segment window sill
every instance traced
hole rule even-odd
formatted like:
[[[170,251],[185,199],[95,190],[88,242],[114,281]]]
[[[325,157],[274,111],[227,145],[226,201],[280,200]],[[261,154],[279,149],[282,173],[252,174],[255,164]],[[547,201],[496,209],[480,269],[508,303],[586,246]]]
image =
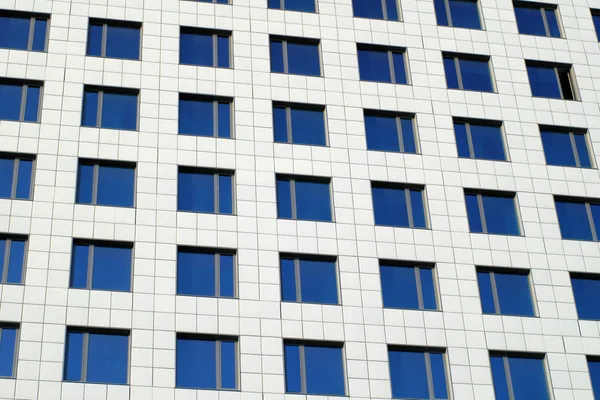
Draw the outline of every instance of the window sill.
[[[487,313],[483,313],[482,311],[482,315],[487,316],[509,317],[528,318],[538,319],[541,318],[537,315],[525,315],[511,314],[507,314]]]
[[[335,223],[335,221],[331,220],[327,221],[325,220],[321,220],[303,219],[297,219],[289,218],[277,217],[278,220],[290,221],[301,222],[316,222],[331,223]]]
[[[577,102],[581,102],[581,100],[579,99],[567,99],[552,97],[550,97],[536,96],[532,94],[532,98],[537,99],[556,100],[564,101]]]
[[[484,32],[487,31],[483,28],[477,28],[463,27],[457,26],[441,25],[437,24],[437,27],[448,28],[458,29],[471,30]]]
[[[210,65],[193,64],[189,63],[181,62],[180,60],[179,65],[181,66],[185,66],[198,67],[215,69],[226,70],[232,70],[235,68],[231,67],[221,67]]]
[[[365,20],[371,20],[387,22],[404,22],[402,19],[396,20],[387,19],[383,18],[376,18],[359,16],[353,15],[353,19],[354,18]]]
[[[323,78],[325,77],[321,74],[322,75],[309,75],[305,74],[289,73],[273,71],[270,71],[271,74],[275,74],[291,76],[302,77],[319,78]]]
[[[75,202],[76,205],[90,206],[101,207],[107,207],[123,209],[132,209],[132,210],[136,209],[136,206],[135,205],[129,206],[115,205],[105,204],[99,204],[83,203]]]
[[[447,88],[447,90],[450,90],[462,92],[476,93],[487,94],[499,94],[498,92],[494,91],[484,91],[469,89],[451,88]]]
[[[85,56],[87,57],[99,59],[115,60],[128,61],[142,61],[141,59],[125,58],[112,57],[104,56],[99,56],[86,54]]]
[[[64,379],[60,382],[69,383],[89,384],[98,385],[105,385],[124,386],[128,386],[131,384],[127,383],[122,383],[102,382],[94,382],[82,381],[78,381],[66,380]]]
[[[202,211],[186,210],[177,209],[176,211],[179,212],[185,213],[202,214],[206,215],[225,216],[237,216],[237,214],[233,213],[219,213]]]
[[[316,302],[296,301],[291,301],[281,300],[282,303],[288,304],[292,304],[303,305],[303,304],[310,305],[329,306],[342,306],[342,304],[340,303],[320,303]]]
[[[375,223],[375,227],[386,227],[395,228],[412,229],[426,231],[431,231],[432,229],[433,228],[427,227],[423,228],[419,227],[401,226],[393,225],[379,224]]]
[[[485,235],[498,236],[517,237],[525,237],[525,235],[520,233],[518,234],[499,233],[481,232],[475,232],[469,231],[470,234],[476,234]]]
[[[140,130],[137,128],[133,129],[123,128],[117,128],[98,126],[91,126],[81,125],[81,128],[101,129],[105,130],[118,131],[137,132]]]

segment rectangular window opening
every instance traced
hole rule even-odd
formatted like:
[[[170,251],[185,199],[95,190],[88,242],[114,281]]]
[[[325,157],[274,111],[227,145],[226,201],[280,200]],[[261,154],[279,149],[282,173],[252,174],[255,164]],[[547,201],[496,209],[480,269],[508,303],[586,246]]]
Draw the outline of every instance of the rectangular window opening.
[[[47,51],[48,34],[50,15],[17,11],[0,10],[0,48],[9,49],[30,51],[43,52]]]
[[[181,167],[180,165],[178,175],[178,211],[188,212],[203,213],[226,214],[231,215],[235,213],[234,205],[235,203],[235,189],[234,171],[209,169],[190,167]]]
[[[477,276],[483,313],[488,314],[508,315],[528,317],[535,317],[535,310],[529,271],[509,268],[497,269],[481,267],[477,267]]]
[[[364,121],[367,145],[367,149],[373,151],[383,151],[418,154],[419,152],[419,143],[416,126],[416,118],[415,114],[405,113],[399,113],[364,109]]]
[[[353,12],[354,17],[394,21],[401,21],[401,9],[399,0],[352,0]]]
[[[486,56],[467,54],[442,53],[447,85],[448,89],[453,89],[493,93],[495,91],[490,62],[490,57]]]
[[[271,36],[270,39],[270,54],[271,72],[288,74],[312,76],[322,76],[321,66],[320,45],[320,41],[313,39],[272,36]]]
[[[502,122],[496,121],[467,119],[455,118],[453,122],[458,154],[462,158],[467,158],[497,161],[508,161],[507,157],[502,126]]]
[[[479,5],[477,0],[434,0],[434,6],[438,25],[458,28],[475,29],[481,30],[483,27],[482,18],[480,14]]]
[[[181,27],[180,32],[180,64],[219,68],[232,68],[232,31],[227,31],[203,29],[187,27]]]
[[[574,296],[578,317],[581,320],[590,320],[595,321],[600,320],[600,311],[597,306],[597,301],[600,301],[600,274],[582,273],[570,273],[572,289]]]
[[[0,262],[1,272],[0,283],[5,284],[13,284],[20,285],[24,283],[25,269],[28,246],[28,237],[26,236],[7,234],[0,234]]]
[[[140,60],[141,46],[141,30],[142,24],[139,22],[108,20],[90,19],[89,23],[88,32],[87,55],[97,57],[136,60]]]
[[[424,310],[438,310],[439,306],[436,271],[433,265],[409,262],[402,262],[387,260],[380,260],[379,263],[383,304],[384,308],[390,308]]]
[[[385,182],[371,182],[375,224],[385,226],[427,229],[429,227],[426,209],[425,188],[421,186],[408,185]]]
[[[179,98],[179,134],[188,135],[221,138],[233,138],[233,98],[196,95],[180,93]]]
[[[592,160],[594,159],[591,153],[591,148],[587,131],[586,129],[568,128],[541,125],[540,128],[541,139],[547,164],[558,166],[584,168],[593,168]]]
[[[43,86],[43,82],[39,81],[26,80],[6,78],[0,78],[0,120],[24,122],[31,122],[35,123],[40,122],[40,117],[42,105]]]
[[[490,359],[494,390],[497,399],[507,399],[511,398],[518,399],[534,398],[537,400],[551,400],[547,378],[547,370],[545,358],[544,354],[522,353],[510,353],[490,352]]]
[[[84,90],[82,116],[81,126],[110,129],[129,130],[138,130],[138,110],[139,90],[134,89],[107,87],[98,87],[85,85]]]
[[[440,400],[449,398],[449,391],[447,379],[445,349],[429,348],[419,348],[395,346],[388,346],[388,354],[392,392],[392,398],[403,399],[433,399]]]
[[[357,45],[360,79],[366,81],[379,82],[397,84],[409,84],[407,62],[406,49],[362,44]]]
[[[562,239],[586,241],[598,241],[598,234],[597,227],[600,226],[600,201],[596,199],[589,199],[573,197],[559,196],[555,196],[554,199]]]
[[[177,294],[180,295],[214,297],[235,298],[237,295],[237,259],[235,250],[223,249],[215,249],[179,246],[177,254]]]
[[[333,205],[331,199],[331,178],[294,176],[277,175],[276,184],[278,218],[315,221],[333,222]]]
[[[327,130],[325,114],[325,106],[309,104],[287,103],[273,102],[273,125],[275,142],[305,145],[322,146],[327,146]]]
[[[577,94],[574,76],[571,65],[536,61],[532,61],[526,60],[526,65],[532,96],[537,97],[570,100],[579,100]]]
[[[133,207],[135,202],[135,175],[136,167],[135,163],[80,159],[79,163],[76,192],[76,204],[87,204],[103,206],[124,207]]]
[[[559,20],[557,6],[555,5],[525,1],[515,1],[513,4],[518,27],[520,34],[561,38],[561,30]]]
[[[31,200],[33,197],[33,189],[35,166],[35,156],[31,155],[3,153],[0,153],[0,198],[19,200]]]
[[[304,255],[294,255],[282,254],[280,258],[282,302],[296,302],[320,304],[339,304],[338,273],[337,261],[335,257]]]

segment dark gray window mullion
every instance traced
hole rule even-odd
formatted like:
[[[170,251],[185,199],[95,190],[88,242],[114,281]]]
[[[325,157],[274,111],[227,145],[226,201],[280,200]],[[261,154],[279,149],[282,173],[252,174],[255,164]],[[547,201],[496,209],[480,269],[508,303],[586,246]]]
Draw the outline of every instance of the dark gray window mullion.
[[[103,100],[103,96],[104,92],[102,91],[98,91],[98,99],[97,112],[96,127],[101,127],[102,123],[102,118]]]
[[[457,75],[457,79],[459,87],[459,89],[464,90],[460,65],[458,57],[454,57],[455,67]]]
[[[485,215],[482,196],[483,195],[479,194],[477,196],[481,222],[482,223],[482,227],[483,233],[488,233],[487,229],[487,225]]]
[[[405,199],[407,207],[407,211],[409,223],[409,227],[413,228],[414,226],[414,222],[410,197],[410,190],[408,189],[404,189],[405,195]]]
[[[285,0],[280,0],[280,9],[285,10]]]
[[[512,382],[512,378],[511,376],[509,362],[508,357],[504,356],[503,357],[506,378],[507,382],[509,398],[511,400],[515,400],[514,392]]]
[[[493,272],[489,272],[493,299],[495,311],[496,314],[501,314],[501,310],[499,302],[499,298],[495,279],[495,273]]]
[[[215,272],[215,293],[216,297],[220,297],[220,260],[221,254],[216,252],[215,257],[215,266],[214,264]]]
[[[429,398],[431,400],[435,400],[434,388],[431,365],[430,354],[429,352],[424,352],[425,363],[427,379]]]
[[[300,370],[301,378],[301,393],[306,395],[307,391],[306,372],[305,351],[305,346],[303,345],[299,345]]]
[[[218,67],[218,36],[217,34],[213,34],[212,37],[213,49],[212,62],[212,66],[214,67]]]
[[[5,249],[4,258],[2,261],[2,281],[0,282],[5,283],[7,280],[9,263],[10,257],[10,253],[12,240],[10,239],[6,239],[5,245]]]
[[[101,55],[102,57],[106,57],[106,53],[107,35],[107,31],[108,27],[107,24],[103,24],[102,26],[102,30],[101,49]]]
[[[30,22],[30,24],[28,38],[27,50],[32,50],[33,40],[34,36],[35,22],[35,17],[31,17]]]
[[[388,61],[388,67],[390,72],[391,82],[394,84],[398,83],[397,82],[395,75],[394,65],[393,60],[393,56],[391,51],[387,51]]]
[[[212,102],[213,106],[213,137],[218,138],[218,129],[219,129],[218,125],[219,121],[218,114],[218,107],[219,103],[216,99]]]
[[[591,211],[591,207],[590,203],[585,203],[586,210],[590,227],[594,241],[598,241],[598,235],[596,230],[594,221],[593,216]]]
[[[548,22],[545,13],[545,8],[541,7],[539,10],[541,14],[542,19],[545,31],[545,36],[550,36],[550,32]]]
[[[222,385],[221,360],[222,362],[221,357],[222,353],[221,350],[222,342],[221,340],[217,340],[215,341],[216,369],[216,389],[221,389]]]
[[[99,170],[100,166],[98,164],[94,164],[96,165],[93,165],[93,172],[92,193],[92,204],[95,205],[97,204],[98,187],[99,175]]]
[[[447,16],[448,24],[448,26],[452,27],[453,26],[451,14],[449,2],[451,0],[444,0],[445,7]]]
[[[25,84],[22,87],[22,92],[20,108],[19,117],[19,121],[24,121],[25,117],[26,102],[27,96],[28,86],[29,85]]]
[[[18,173],[20,161],[20,160],[21,159],[15,158],[13,162],[13,174],[11,184],[11,189],[10,198],[12,199],[16,198],[16,194],[18,179]]]
[[[88,367],[87,364],[88,360],[89,342],[89,334],[90,333],[87,332],[83,333],[83,347],[82,352],[81,381],[86,383],[87,379],[87,371]]]
[[[283,40],[282,41],[282,49],[283,55],[284,69],[284,73],[289,73],[288,57],[287,52],[287,41]]]
[[[291,205],[292,219],[297,219],[296,195],[295,190],[295,180],[291,179],[290,182],[290,191]]]
[[[465,126],[467,137],[468,144],[470,156],[470,158],[476,158],[475,155],[472,137],[472,132],[470,128],[471,124],[466,122],[465,121]]]
[[[401,118],[402,117],[396,117],[396,124],[397,134],[399,142],[399,146],[400,152],[404,153],[403,133],[402,129]]]
[[[581,167],[581,165],[577,147],[576,144],[573,132],[568,132],[572,149],[577,167]],[[586,151],[587,149],[587,142],[586,144]]]
[[[298,302],[302,302],[301,289],[302,288],[300,278],[301,277],[300,270],[300,262],[299,258],[295,258],[294,261],[295,286],[296,292],[296,301]]]
[[[560,77],[558,71],[558,67],[553,67],[555,74],[556,79],[556,83],[558,87],[560,94],[561,99],[564,99],[564,94],[562,88],[561,82],[560,81]],[[574,95],[574,92],[573,93]]]
[[[293,143],[293,136],[291,118],[291,107],[287,107],[285,108],[286,116],[286,130],[287,142],[289,143]]]
[[[219,195],[219,174],[215,173],[214,176],[214,194],[213,192],[214,198],[214,212],[218,214],[220,212]]]
[[[92,287],[92,279],[94,266],[93,259],[94,259],[95,245],[89,245],[88,250],[88,259],[87,272],[87,276],[86,289],[91,289]]]
[[[420,269],[419,267],[415,267],[414,269],[416,286],[417,290],[418,304],[419,310],[423,310],[424,308],[423,294],[422,290],[422,286],[420,278]]]
[[[388,15],[387,8],[385,0],[381,0],[382,11],[384,20],[388,20]]]

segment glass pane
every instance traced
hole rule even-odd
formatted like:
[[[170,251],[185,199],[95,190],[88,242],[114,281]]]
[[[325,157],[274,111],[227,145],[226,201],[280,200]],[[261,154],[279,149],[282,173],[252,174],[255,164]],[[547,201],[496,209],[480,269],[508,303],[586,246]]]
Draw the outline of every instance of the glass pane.
[[[570,68],[559,67],[557,70],[560,85],[562,92],[562,98],[566,100],[572,100],[575,98],[571,82]]]
[[[127,384],[129,364],[128,360],[129,350],[129,337],[125,335],[98,333],[89,333],[88,344],[87,367],[87,373],[86,382],[99,383]]]
[[[217,36],[217,66],[221,68],[230,68],[230,36]]]
[[[487,229],[487,233],[511,235],[519,235],[520,233],[519,223],[516,214],[514,198],[510,197],[490,196],[486,195],[482,196],[486,225]]]
[[[593,238],[585,203],[579,203],[560,201],[556,201],[555,203],[561,234],[563,239],[588,240],[592,240]]]
[[[500,126],[486,125],[470,124],[470,128],[472,137],[472,142],[475,158],[480,159],[503,161],[506,160],[502,135],[502,132]]]
[[[137,94],[114,93],[104,92],[103,97],[101,127],[106,128],[129,130],[137,130],[137,116],[138,98]]]
[[[84,164],[80,164],[78,170],[77,190],[76,197],[76,202],[82,204],[91,204],[93,199],[92,200],[92,195],[94,180],[94,166]]]
[[[600,279],[592,279],[576,277],[572,277],[571,280],[573,292],[579,319],[586,320],[600,320],[600,309],[597,304],[600,304]]]
[[[221,341],[221,389],[236,389],[237,374],[236,361],[236,343],[232,341]]]
[[[359,70],[360,78],[361,80],[381,82],[392,83],[388,53],[387,51],[383,51],[368,49],[358,49]]]
[[[99,167],[97,195],[97,204],[100,205],[127,207],[132,207],[134,202],[134,190],[135,170],[132,168],[103,165]]]
[[[231,175],[219,175],[218,180],[219,178],[219,214],[233,214],[233,192],[232,181],[233,179]]]
[[[270,52],[271,72],[278,73],[284,73],[283,45],[284,44],[280,41],[271,40],[270,45]]]
[[[418,294],[414,267],[396,266],[389,266],[381,265],[380,270],[383,301],[384,308],[419,309]]]
[[[218,137],[223,138],[231,138],[231,103],[219,102],[218,105]]]
[[[86,90],[84,93],[83,103],[82,120],[82,125],[84,126],[97,127],[98,96],[98,92]]]
[[[431,365],[432,375],[434,390],[434,395],[435,399],[448,399],[444,359],[444,355],[441,353],[430,353],[430,361]]]
[[[420,190],[412,190],[411,188],[410,192],[411,210],[412,210],[413,226],[415,228],[426,228],[426,224],[425,211],[423,197],[424,193]]]
[[[528,7],[515,5],[514,9],[516,17],[519,33],[524,34],[543,36],[547,36],[542,14],[540,8]]]
[[[459,60],[463,89],[465,90],[469,90],[485,92],[493,92],[493,88],[489,65],[488,61],[468,59],[461,59]]]
[[[448,89],[459,89],[458,77],[456,67],[456,65],[454,57],[445,57],[443,58],[446,80]]]
[[[404,399],[430,399],[425,362],[425,357],[423,352],[404,351],[389,351],[390,374],[392,387],[392,397]]]
[[[29,41],[29,35],[31,19],[26,17],[4,16],[0,16],[0,48],[27,50]]]
[[[21,106],[23,87],[22,85],[0,83],[0,120],[8,120],[19,121],[21,116],[20,109],[21,111]]]
[[[387,15],[387,20],[393,21],[397,21],[399,20],[398,11],[397,0],[385,0]]]
[[[353,8],[353,12],[355,17],[369,18],[372,19],[384,19],[383,10],[380,1],[368,0],[352,0]]]
[[[433,310],[437,309],[436,304],[436,294],[434,285],[433,270],[432,268],[425,268],[421,267],[419,270],[420,274],[421,288],[422,289],[423,307],[424,309]]]
[[[84,334],[80,332],[67,332],[64,372],[64,379],[68,381],[82,381],[83,377],[81,376],[82,368],[83,348]]]
[[[317,44],[307,43],[298,43],[288,42],[287,45],[288,67],[288,74],[295,74],[313,76],[320,76],[321,72],[319,51],[319,47]]]
[[[600,394],[600,361],[588,361],[588,368],[594,394],[594,398],[598,398]]]
[[[8,267],[7,282],[15,284],[21,284],[23,280],[23,271],[25,256],[25,250],[26,244],[25,240],[17,240],[13,239],[11,243],[10,253],[10,257]]]
[[[14,158],[0,158],[0,198],[10,198],[12,195],[12,190],[14,170],[15,160]]]
[[[16,193],[16,198],[21,199],[30,199],[31,192],[32,176],[33,161],[25,159],[20,159],[18,165],[18,173]]]
[[[592,16],[595,28],[597,35],[598,41],[600,41],[600,15],[598,14],[597,14],[592,15]]]
[[[17,330],[14,328],[5,327],[1,327],[0,350],[0,377],[13,377],[16,345]]]
[[[293,259],[286,259],[282,258],[280,261],[281,271],[281,279],[282,301],[289,301],[293,302],[297,301],[296,285],[295,268],[295,263]]]
[[[211,213],[215,213],[215,201],[214,184],[215,178],[212,173],[184,172],[179,172],[178,181],[178,211],[185,211]]]
[[[467,131],[465,123],[456,122],[454,125],[454,130],[457,144],[457,148],[459,157],[466,158],[471,158],[471,153],[469,148]]]
[[[325,127],[324,114],[322,110],[295,108],[291,108],[292,143],[298,144],[319,145],[323,146],[326,144],[325,137]]]
[[[300,351],[298,345],[285,344],[284,349],[285,377],[286,393],[301,393],[302,389],[300,363]]]
[[[500,273],[495,273],[495,278],[496,286],[500,308],[500,313],[506,315],[529,316],[535,316],[534,312],[530,290],[529,279],[527,275]]]
[[[557,16],[556,11],[555,9],[545,9],[546,18],[551,37],[561,37],[561,35]]]
[[[493,292],[491,281],[491,277],[489,272],[478,271],[477,275],[480,297],[482,308],[483,313],[488,314],[496,314],[496,309],[494,301]]]
[[[569,166],[576,167],[576,162],[571,142],[570,136],[568,132],[563,132],[541,131],[541,137],[546,160],[547,164],[561,166]]]
[[[278,218],[292,218],[291,190],[291,181],[284,179],[277,179],[276,186],[277,198],[277,202]]]
[[[215,297],[215,254],[180,250],[178,253],[177,264],[177,294],[182,295],[207,296]]]
[[[275,142],[282,143],[288,143],[287,130],[287,124],[286,107],[273,107],[273,118],[274,134],[274,138]]]
[[[337,347],[304,346],[305,352],[306,388],[308,394],[332,395],[345,396],[345,382],[342,349]]]
[[[132,249],[124,247],[112,247],[101,245],[95,245],[94,250],[92,284],[92,289],[122,291],[131,291],[131,275]]]
[[[89,56],[102,56],[102,44],[103,28],[102,24],[90,24],[88,31],[87,54]]]
[[[235,297],[235,281],[234,260],[234,256],[229,254],[220,254],[220,290],[219,295],[222,297]]]
[[[281,3],[280,5],[281,0],[268,0],[268,8],[279,9],[281,8]]]
[[[561,99],[561,93],[557,78],[556,73],[553,67],[532,66],[528,64],[527,69],[531,90],[534,97],[539,97],[554,98]]]
[[[402,137],[403,142],[404,146],[404,153],[416,153],[417,151],[416,141],[415,137],[413,119],[411,118],[401,118],[400,123],[401,123]]]
[[[25,112],[24,117],[24,121],[31,122],[38,122],[38,116],[40,101],[41,88],[34,86],[28,86],[26,100]]]
[[[580,163],[580,167],[585,168],[591,168],[592,166],[590,155],[586,138],[586,134],[574,134],[575,142]]]
[[[315,0],[285,0],[284,4],[286,10],[296,11],[309,12],[315,12]]]
[[[295,194],[297,219],[302,220],[327,221],[332,221],[329,183],[305,181],[295,181]]]
[[[373,203],[376,225],[383,225],[401,227],[409,227],[408,212],[407,207],[405,190],[401,189],[385,187],[373,187],[372,189]]]
[[[332,304],[337,304],[338,302],[336,263],[332,261],[304,260],[300,260],[300,273],[301,295],[301,301],[309,303]]]
[[[470,194],[466,194],[465,196],[467,212],[469,223],[470,228],[470,232],[475,233],[482,233],[483,231],[482,223],[477,195]]]
[[[447,15],[447,11],[446,7],[445,0],[434,0],[435,12],[436,14],[437,24],[441,26],[447,26],[449,25]]]
[[[367,145],[368,150],[375,150],[384,151],[399,152],[400,150],[397,127],[396,118],[391,116],[375,115],[365,115],[365,125]],[[404,123],[402,127],[404,131]]]
[[[139,60],[140,44],[140,29],[136,27],[114,26],[107,26],[106,53],[106,57],[126,59]]]
[[[474,29],[481,29],[481,24],[479,14],[478,5],[476,0],[449,0],[450,11],[452,22],[452,26],[456,27]]]
[[[544,361],[541,359],[514,357],[509,357],[509,364],[511,380],[515,399],[525,399],[546,400],[550,399],[547,385],[544,365]]]
[[[36,18],[34,28],[34,36],[32,44],[32,50],[35,51],[41,51],[41,52],[45,51],[46,45],[47,21],[46,19]]]
[[[407,76],[404,57],[404,53],[398,53],[394,52],[396,53],[392,53],[393,64],[395,77],[395,84],[407,84]]]
[[[509,392],[505,369],[504,361],[502,357],[496,356],[491,356],[490,358],[492,373],[494,388],[495,395],[497,400],[510,400]]]
[[[7,247],[7,240],[4,238],[0,237],[0,267],[1,267],[0,272],[4,272],[2,270],[4,269],[5,265],[5,255],[7,250],[6,245]]]
[[[180,63],[192,65],[212,67],[213,65],[213,35],[208,33],[191,32],[187,32],[181,32],[180,37]]]
[[[75,288],[79,288],[84,289],[88,287],[87,283],[88,271],[89,245],[75,244],[73,250],[71,272],[71,278],[70,287]]]
[[[214,104],[213,100],[202,100],[198,98],[180,98],[179,103],[179,134],[188,134],[202,136],[214,136]]]

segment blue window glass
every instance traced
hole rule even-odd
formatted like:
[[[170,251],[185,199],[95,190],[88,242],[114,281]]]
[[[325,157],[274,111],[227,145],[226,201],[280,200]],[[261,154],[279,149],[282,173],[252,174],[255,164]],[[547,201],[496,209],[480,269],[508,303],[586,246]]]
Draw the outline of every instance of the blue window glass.
[[[271,37],[270,42],[271,72],[312,76],[321,76],[321,70],[319,48],[319,42],[312,40],[289,38],[277,38]]]
[[[324,304],[338,304],[337,268],[335,259],[312,257],[294,257],[282,256],[280,261],[281,267],[281,275],[282,301],[313,303]]]
[[[372,192],[375,221],[375,225],[384,225],[398,227],[423,228],[427,228],[427,224],[425,215],[424,196],[424,188],[407,187],[391,184],[372,182]]]
[[[506,355],[491,353],[490,359],[495,395],[497,400],[527,400],[531,399],[540,400],[550,400],[546,375],[544,358],[536,355],[523,354],[522,356],[514,355]]]
[[[561,33],[558,21],[556,7],[544,4],[528,2],[515,2],[514,7],[519,33],[522,34],[552,37],[561,37]]]
[[[522,316],[535,316],[528,274],[526,273],[512,271],[508,272],[500,272],[496,270],[478,270],[477,275],[483,313]]]
[[[228,171],[223,171],[207,170],[188,168],[180,168],[178,176],[178,211],[196,212],[201,213],[233,214],[233,173]]]
[[[501,125],[496,123],[480,122],[469,120],[454,120],[454,127],[459,157],[490,160],[505,161],[506,157],[502,132]]]
[[[563,239],[567,239],[591,241],[598,241],[598,236],[597,227],[600,226],[600,205],[594,202],[587,202],[581,199],[573,199],[561,197],[556,197],[555,203],[561,234]]]
[[[34,159],[21,156],[6,155],[0,154],[0,198],[28,200],[32,198],[33,174],[33,169]]]
[[[64,381],[113,384],[127,384],[128,380],[129,360],[129,333],[125,332],[110,330],[97,331],[93,330],[89,331],[68,328],[65,350]]]
[[[287,177],[277,177],[277,198],[278,218],[319,221],[333,221],[329,180],[317,180],[309,178]]]
[[[297,393],[311,395],[318,395],[345,396],[345,376],[343,360],[343,348],[337,344],[309,344],[286,342],[284,346],[284,354],[286,393]]]
[[[14,377],[15,373],[15,359],[18,331],[18,326],[12,325],[0,325],[0,377]]]
[[[502,193],[480,193],[466,192],[465,196],[470,229],[471,233],[481,233],[511,235],[521,235],[519,220],[517,214],[514,194]]]
[[[526,65],[531,89],[533,97],[539,97],[560,99],[569,100],[576,100],[575,95],[573,79],[570,66],[547,63],[530,62],[527,60]]]
[[[178,335],[176,350],[176,387],[181,388],[204,389],[234,390],[238,388],[237,380],[237,338],[219,338],[196,335]]]
[[[230,252],[223,252],[216,250],[193,248],[179,248],[177,256],[177,294],[182,295],[219,297],[235,297],[235,254]]]
[[[135,182],[135,165],[116,163],[99,163],[91,161],[81,161],[79,165],[76,195],[76,203],[121,207],[133,207],[135,194],[134,192]]]
[[[183,64],[201,66],[223,68],[231,68],[230,42],[231,32],[207,30],[181,27],[180,36],[180,63]]]
[[[229,0],[196,0],[194,1],[206,3],[221,4],[230,4]]]
[[[598,10],[591,10],[592,14],[592,17],[595,29],[597,36],[599,42],[600,40],[600,11]]]
[[[18,121],[25,122],[38,122],[41,102],[41,94],[42,82],[26,81],[10,79],[0,79],[0,120]]]
[[[138,90],[107,88],[96,88],[86,86],[84,90],[82,117],[82,126],[86,126],[111,129],[132,130],[137,130],[138,112]]]
[[[287,104],[275,103],[273,106],[273,114],[274,134],[275,142],[310,145],[325,146],[326,142],[325,116],[324,107],[299,104]]]
[[[407,79],[405,55],[405,49],[395,49],[376,46],[362,45],[358,44],[358,55],[360,79],[366,81],[370,81],[400,84],[407,84]]]
[[[316,12],[316,0],[268,0],[268,8],[286,10],[290,11],[311,12],[313,13]]]
[[[380,262],[380,270],[383,304],[385,308],[419,309],[420,310],[436,310],[437,306],[436,293],[433,268],[430,266],[417,266],[393,263]]]
[[[579,320],[600,320],[600,310],[598,306],[600,299],[600,275],[582,274],[571,274],[571,282]]]
[[[408,349],[394,348],[390,348],[388,352],[391,382],[392,386],[392,398],[405,399],[448,399],[448,392],[446,378],[444,355],[443,351],[423,351]]]
[[[107,21],[91,20],[88,29],[88,35],[87,56],[93,56],[123,59],[140,60],[140,49],[141,45],[140,40],[141,25],[138,23],[134,23],[122,21]]]
[[[123,291],[131,291],[132,262],[132,244],[128,243],[108,242],[93,242],[75,241],[73,245],[71,272],[70,287],[75,288],[100,290]]]
[[[354,17],[388,20],[393,21],[399,21],[400,19],[398,0],[352,0]]]
[[[0,14],[0,48],[43,52],[46,51],[47,33],[49,16],[36,14],[32,14],[21,12],[10,12],[2,11]]]
[[[592,168],[590,153],[586,137],[587,135],[585,131],[572,131],[561,129],[554,129],[550,127],[541,127],[540,130],[542,142],[546,159],[547,165],[565,166],[585,168]]]
[[[22,284],[23,280],[25,265],[25,256],[27,244],[27,238],[18,236],[0,236],[0,262],[1,272],[0,282],[7,284]]]
[[[225,138],[231,138],[232,134],[231,130],[232,126],[231,122],[232,116],[232,99],[190,95],[186,94],[180,94],[179,103],[179,134]]]
[[[417,142],[414,115],[399,114],[365,110],[364,112],[367,147],[367,150],[409,153],[417,153]]]
[[[455,89],[485,92],[494,92],[494,89],[489,62],[489,57],[485,57],[464,55],[443,55],[447,85],[449,89]]]
[[[437,24],[441,26],[448,26],[460,28],[477,29],[482,29],[482,25],[479,10],[479,6],[477,0],[434,0],[435,12],[436,12]]]
[[[588,369],[593,390],[594,394],[594,399],[597,400],[600,398],[600,359],[593,357],[588,357]]]

